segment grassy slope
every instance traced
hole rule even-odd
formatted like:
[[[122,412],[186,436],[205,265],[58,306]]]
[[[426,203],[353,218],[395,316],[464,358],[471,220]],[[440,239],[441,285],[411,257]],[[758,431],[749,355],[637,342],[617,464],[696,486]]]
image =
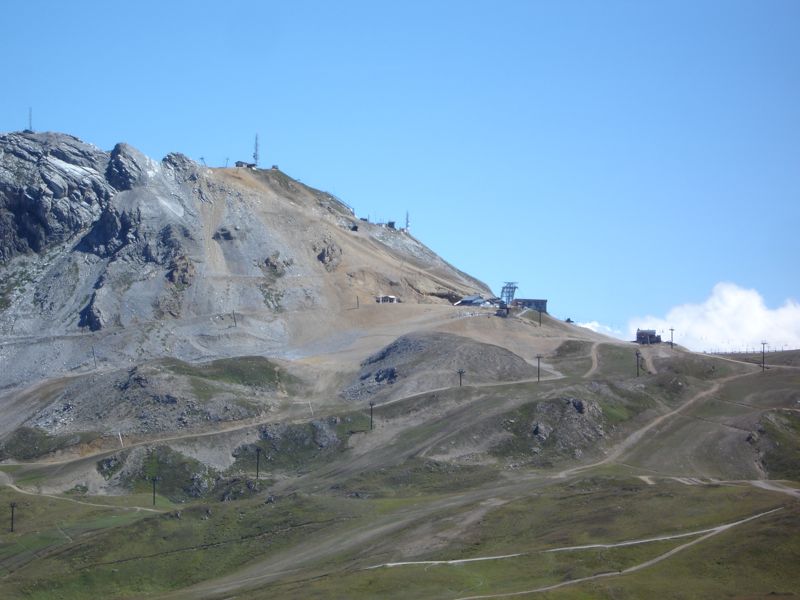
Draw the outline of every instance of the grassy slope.
[[[363,570],[366,566],[410,558],[380,554],[349,557],[363,569],[335,567],[318,573],[314,579],[267,586],[247,597],[317,598],[332,597],[365,598],[454,598],[466,595],[504,593],[544,586],[601,572],[620,570],[653,558],[688,541],[684,538],[618,548],[590,549],[559,553],[543,552],[549,548],[596,543],[604,543],[695,531],[729,522],[778,505],[774,496],[753,489],[733,487],[693,487],[672,483],[649,486],[634,480],[595,478],[543,490],[534,496],[515,501],[492,510],[456,544],[424,556],[413,557],[418,560],[447,560],[523,553],[507,559],[446,565],[413,565]],[[756,589],[779,579],[782,569],[773,565],[752,581],[749,588]],[[796,510],[770,519],[769,532],[781,523],[796,527],[800,520],[800,514]],[[735,588],[736,580],[717,581],[706,583],[705,589],[716,593]],[[750,526],[743,536],[733,530],[724,534],[737,539],[744,551],[758,526]],[[800,542],[784,534],[780,545],[793,557],[800,551]],[[747,557],[728,552],[728,570]]]
[[[375,412],[380,427],[403,423],[394,441],[361,454],[349,451],[320,463],[310,454],[303,465],[286,463],[287,475],[298,469],[310,472],[301,480],[305,494],[290,494],[293,484],[285,479],[276,504],[264,504],[268,489],[234,502],[194,501],[167,515],[146,516],[96,507],[98,514],[84,515],[89,507],[65,502],[53,516],[57,525],[86,521],[94,527],[75,525],[76,537],[43,522],[37,537],[0,537],[0,554],[16,570],[0,583],[2,597],[65,598],[95,597],[124,598],[155,594],[234,573],[249,562],[258,573],[307,544],[324,549],[296,574],[288,573],[250,593],[246,597],[450,598],[477,593],[511,592],[634,565],[681,545],[682,541],[667,541],[622,548],[550,554],[541,551],[564,545],[615,542],[632,538],[685,532],[733,521],[787,503],[786,513],[718,536],[642,572],[553,593],[554,597],[590,597],[595,588],[610,598],[643,597],[662,591],[678,596],[694,585],[708,598],[731,592],[747,577],[749,583],[740,589],[763,593],[798,584],[774,553],[797,557],[797,540],[784,532],[798,529],[798,507],[786,496],[740,484],[690,486],[657,477],[655,486],[623,474],[621,467],[610,466],[566,480],[550,479],[546,471],[528,468],[505,472],[490,466],[455,466],[418,456],[438,435],[440,444],[456,440],[487,415],[501,422],[538,398],[565,393],[595,393],[616,439],[653,416],[677,407],[722,376],[734,374],[739,368],[704,357],[680,357],[672,362],[657,362],[658,375],[631,376],[628,350],[600,344],[598,375],[587,382],[579,373],[558,381],[484,388],[455,388],[384,406]],[[773,371],[767,379],[747,376],[721,388],[720,392],[651,432],[640,447],[651,449],[622,457],[635,467],[637,457],[657,455],[692,433],[682,423],[706,424],[713,419],[738,419],[742,412],[769,410],[789,402],[796,380]],[[454,565],[386,568],[365,571],[360,568],[394,560],[456,559],[523,552],[525,557]],[[553,364],[587,357],[590,345],[570,347],[553,359]],[[719,565],[702,548],[718,549],[721,540],[734,540]],[[704,448],[706,463],[715,466],[713,449]],[[776,534],[774,550],[766,545],[769,533]],[[670,579],[673,563],[684,579]],[[239,467],[251,468],[251,456],[245,455]],[[24,497],[38,506],[46,498]],[[349,544],[358,532],[365,542]],[[36,557],[27,547],[46,549]],[[363,414],[356,425],[366,426]]]
[[[0,595],[5,598],[82,598],[89,597],[124,598],[183,586],[224,573],[245,564],[255,556],[261,556],[300,540],[318,530],[347,520],[351,516],[349,507],[332,499],[323,500],[295,497],[284,499],[273,505],[265,505],[263,499],[232,503],[198,503],[163,514],[142,518],[132,523],[108,524],[106,529],[89,538],[76,538],[59,551],[44,557],[35,564],[17,570],[0,585]]]
[[[800,587],[800,571],[793,567],[800,563],[800,539],[797,535],[800,525],[800,507],[794,502],[787,509],[764,520],[744,525],[703,542],[666,561],[639,572],[559,590],[538,597],[557,599],[577,599],[590,598],[624,600],[655,597],[667,599],[680,598],[716,599],[726,597],[747,599],[782,597],[794,597]]]

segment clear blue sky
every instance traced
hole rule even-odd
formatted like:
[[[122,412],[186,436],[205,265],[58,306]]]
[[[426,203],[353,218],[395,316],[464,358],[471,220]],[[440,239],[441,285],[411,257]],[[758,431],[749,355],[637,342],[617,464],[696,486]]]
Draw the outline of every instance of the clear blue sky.
[[[546,2],[409,1],[395,2],[54,2],[4,1],[0,132],[23,129],[32,105],[34,129],[65,131],[106,149],[124,140],[156,159],[176,150],[214,166],[250,157],[256,131],[261,138],[261,165],[277,164],[290,175],[340,196],[362,216],[402,221],[408,209],[413,233],[452,263],[487,282],[498,293],[504,280],[518,280],[520,297],[548,297],[553,314],[624,329],[632,316],[663,315],[673,306],[704,301],[719,281],[757,290],[770,308],[800,295],[800,2],[775,0]]]

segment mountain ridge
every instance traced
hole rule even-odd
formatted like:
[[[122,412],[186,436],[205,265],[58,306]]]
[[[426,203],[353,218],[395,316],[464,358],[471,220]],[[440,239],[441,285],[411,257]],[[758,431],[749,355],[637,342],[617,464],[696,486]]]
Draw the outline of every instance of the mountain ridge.
[[[306,339],[301,317],[335,330],[335,315],[357,304],[369,303],[375,294],[392,293],[406,302],[441,303],[471,292],[491,293],[485,285],[448,264],[407,232],[360,221],[349,208],[331,195],[301,184],[275,169],[209,169],[173,152],[157,163],[123,142],[107,153],[66,134],[17,133],[0,136],[0,261],[5,283],[0,291],[0,330],[11,345],[16,340],[28,347],[37,337],[59,339],[61,356],[78,356],[55,369],[53,360],[41,361],[49,368],[18,379],[31,381],[42,375],[68,371],[101,355],[103,361],[138,345],[135,360],[170,355],[192,360],[229,356],[236,351],[228,343],[206,344],[211,338],[192,319],[226,321],[239,313],[235,338],[251,337],[249,353],[277,354],[292,338]],[[173,344],[154,344],[152,332],[132,341],[129,332],[149,324],[155,329],[169,329]],[[74,345],[80,333],[95,333],[90,344]],[[15,375],[0,374],[0,388],[8,386]],[[108,344],[111,333],[126,338],[123,344]]]

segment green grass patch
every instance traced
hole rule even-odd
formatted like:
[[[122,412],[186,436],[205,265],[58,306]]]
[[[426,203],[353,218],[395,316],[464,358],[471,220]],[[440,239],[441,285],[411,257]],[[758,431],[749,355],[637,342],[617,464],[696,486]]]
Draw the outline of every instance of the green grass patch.
[[[8,507],[11,501],[16,502],[15,515],[15,530],[12,534],[6,529],[0,539],[0,575],[6,575],[23,567],[30,562],[35,561],[61,547],[71,543],[79,536],[130,524],[145,517],[145,513],[111,507],[107,508],[89,505],[64,499],[20,494],[8,489],[0,489],[0,506]],[[0,596],[3,587],[0,583]]]
[[[603,403],[601,406],[605,420],[612,424],[621,423],[630,419],[631,413],[627,407],[618,404],[614,405],[607,403]]]
[[[598,362],[598,366],[597,373],[598,377],[623,377],[621,378],[635,377],[637,373],[636,366],[636,348],[607,344],[599,344],[597,348]]]
[[[687,353],[680,353],[664,358],[654,358],[653,362],[659,373],[666,373],[679,375],[699,380],[713,380],[737,373],[743,373],[749,371],[748,367],[728,361],[720,360],[710,355]]]
[[[592,343],[580,340],[567,340],[560,345],[548,359],[562,374],[569,376],[581,376],[589,371],[592,365],[591,352]]]
[[[757,408],[799,408],[797,391],[800,387],[800,372],[787,370],[774,370],[763,373],[759,372],[729,382],[720,390],[720,395],[723,400],[743,404]]]
[[[767,367],[772,366],[800,366],[800,350],[787,350],[783,351],[768,351],[763,356],[764,363]],[[723,354],[724,357],[733,359],[758,365],[762,364],[762,352],[753,352],[751,353],[739,353]]]
[[[227,390],[221,386],[216,385],[207,379],[197,376],[188,376],[187,378],[193,395],[200,401],[206,402],[212,399],[216,396],[227,392]]]
[[[191,364],[172,358],[162,361],[167,369],[174,373],[203,380],[259,388],[276,388],[285,389],[297,383],[297,379],[275,363],[263,357],[257,356],[246,356],[227,359],[222,359],[200,364]]]
[[[33,282],[33,277],[25,265],[20,265],[19,269],[11,273],[7,273],[0,284],[0,311],[7,309],[11,304],[11,298],[17,292],[24,292],[27,284]]]
[[[686,532],[731,522],[761,511],[774,508],[782,499],[749,486],[726,486],[722,485],[688,486],[675,482],[661,480],[651,486],[637,479],[604,476],[583,478],[547,491],[538,496],[524,499],[507,504],[486,516],[475,533],[483,540],[482,552],[505,554],[521,548],[537,549],[597,543],[611,543],[633,539]],[[520,543],[519,531],[536,532],[525,545]]]
[[[302,496],[291,496],[267,505],[261,500],[231,503],[196,504],[166,514],[147,517],[132,523],[93,534],[90,543],[74,542],[64,551],[43,556],[0,583],[0,593],[5,598],[33,598],[41,600],[80,598],[125,598],[163,592],[222,575],[245,565],[256,557],[268,556],[327,528],[345,523],[355,515],[350,508],[357,508],[357,503],[329,499],[323,502]]]
[[[401,464],[378,469],[358,475],[332,487],[334,491],[351,497],[384,498],[398,498],[425,495],[445,494],[474,488],[498,480],[500,472],[494,467],[471,465],[459,465],[438,461],[415,458],[408,460]]]
[[[795,598],[800,585],[800,571],[795,566],[800,563],[800,537],[796,534],[800,527],[800,513],[796,504],[778,513],[737,527],[700,543],[646,569],[620,577],[596,580],[590,583],[576,585],[548,593],[546,597],[561,600],[591,598],[601,600],[633,600],[641,598],[694,598],[704,600],[716,600],[720,598]]]
[[[307,472],[315,466],[340,458],[347,451],[349,437],[355,433],[369,431],[369,415],[357,410],[340,416],[332,416],[303,423],[282,423],[268,424],[261,427],[259,441],[241,446],[234,451],[235,461],[228,473],[255,473],[259,449],[261,472],[266,474],[272,471],[299,473]]]
[[[7,436],[0,447],[0,460],[11,458],[18,460],[32,460],[68,447],[86,443],[99,437],[95,432],[83,432],[72,434],[49,435],[46,431],[37,428],[25,427],[20,427]]]
[[[165,497],[171,502],[183,502],[204,496],[214,485],[217,474],[209,467],[166,446],[157,446],[150,449],[142,462],[141,468],[133,473],[128,473],[120,479],[124,485],[133,492],[144,494],[152,490],[152,478],[156,478],[156,494]]]
[[[769,446],[763,456],[763,463],[772,478],[779,479],[800,480],[800,414],[780,411],[775,411],[761,421],[765,434],[769,441]]]

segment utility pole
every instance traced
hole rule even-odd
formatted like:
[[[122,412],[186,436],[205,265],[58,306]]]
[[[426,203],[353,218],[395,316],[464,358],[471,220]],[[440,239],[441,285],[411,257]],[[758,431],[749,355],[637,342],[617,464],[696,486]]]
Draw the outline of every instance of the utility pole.
[[[463,386],[462,385],[462,378],[465,373],[465,370],[460,368],[461,369],[458,369],[457,373],[459,376],[459,387]]]
[[[11,517],[11,524],[10,531],[14,533],[14,528],[15,510],[17,503],[12,501],[11,503],[10,501]]]
[[[29,107],[28,124],[28,129],[31,131],[33,131],[32,126],[32,107]]]
[[[671,333],[670,342],[671,349],[674,349],[674,344],[673,340],[674,328],[671,327],[670,330]]]
[[[537,383],[540,382],[540,361],[543,356],[542,354],[538,354],[536,355],[537,361]]]
[[[637,377],[639,377],[640,373],[640,360],[641,354],[639,350],[637,349],[635,355],[636,353],[636,359]]]
[[[406,231],[408,231],[410,227],[409,214],[408,210],[407,212],[406,210],[405,227]]]
[[[225,168],[228,168],[229,161],[229,157],[226,157],[225,162]]]
[[[260,457],[262,450],[262,448],[257,446],[256,449],[257,462],[256,467],[256,477],[257,481],[259,479]]]
[[[155,506],[156,504],[156,482],[160,480],[160,476],[153,476],[149,479],[151,479],[152,485],[152,505]]]
[[[370,411],[370,430],[373,430],[373,410],[375,403],[374,401],[369,401]]]
[[[761,342],[762,346],[762,372],[766,371],[765,370],[765,347],[767,344],[766,340]]]
[[[255,137],[254,151],[253,155],[254,163],[257,167],[258,164],[259,158],[259,141],[258,134],[256,134]]]

